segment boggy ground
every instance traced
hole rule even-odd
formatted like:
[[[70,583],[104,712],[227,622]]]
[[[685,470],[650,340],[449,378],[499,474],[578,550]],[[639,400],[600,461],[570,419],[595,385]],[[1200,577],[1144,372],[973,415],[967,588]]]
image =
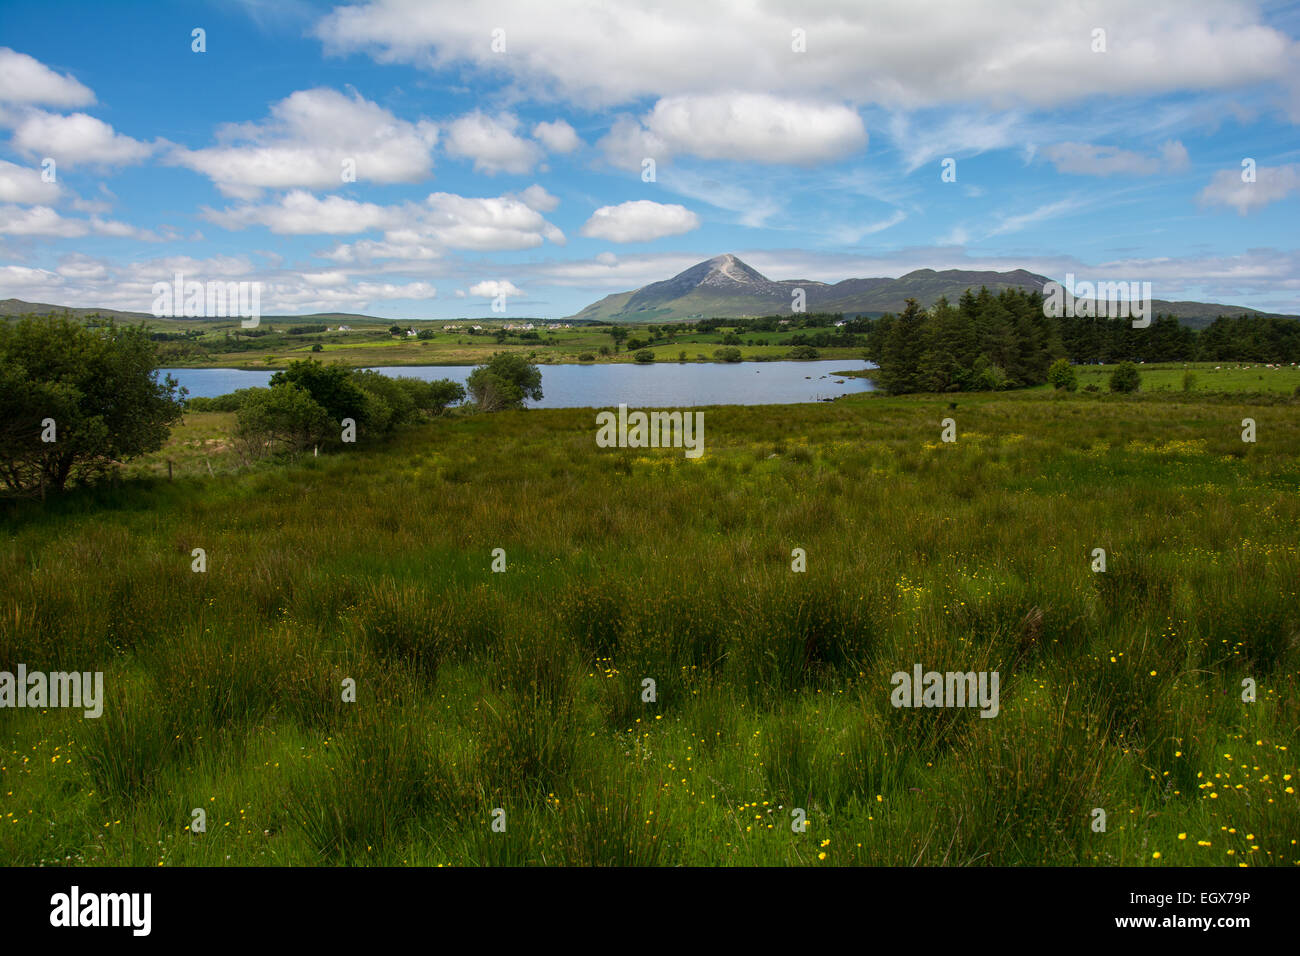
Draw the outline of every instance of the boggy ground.
[[[386,444],[242,470],[222,450],[230,416],[190,416],[167,452],[182,461],[174,483],[149,476],[8,509],[0,551],[0,669],[104,671],[107,702],[99,720],[65,710],[0,710],[0,856],[12,864],[990,864],[1300,864],[1298,779],[1300,401],[1278,397],[1164,393],[1127,397],[1036,393],[891,398],[869,395],[815,405],[707,408],[704,457],[690,461],[679,450],[598,449],[593,410],[546,410],[448,418],[401,432]],[[1000,711],[892,708],[890,675],[919,663],[927,669],[1000,672]],[[1240,440],[1244,417],[1257,420],[1258,442]],[[206,833],[188,832],[195,808],[206,810]],[[207,572],[191,571],[193,548],[206,549]],[[945,417],[956,421],[957,442],[939,441]],[[793,548],[807,552],[807,572],[791,571]],[[1095,548],[1106,549],[1106,572],[1092,571]],[[806,811],[808,829],[792,832],[794,809]],[[494,548],[505,550],[506,571],[492,572]],[[356,703],[342,700],[346,678],[356,681]]]

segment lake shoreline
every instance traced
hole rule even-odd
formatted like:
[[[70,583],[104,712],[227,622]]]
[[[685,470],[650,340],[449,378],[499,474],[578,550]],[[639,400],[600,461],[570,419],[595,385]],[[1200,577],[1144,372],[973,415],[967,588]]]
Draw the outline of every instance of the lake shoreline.
[[[360,362],[344,359],[329,361],[325,356],[329,353],[308,353],[285,360],[283,365],[278,361],[272,364],[266,362],[227,364],[196,364],[170,363],[165,370],[177,371],[218,370],[262,372],[276,372],[294,360],[313,359],[331,364],[339,364],[356,369],[379,368],[383,367],[392,368],[446,367],[473,368],[485,365],[491,356],[471,361],[442,360],[434,362],[429,360],[409,361],[400,359],[387,361],[381,364]],[[846,361],[832,358],[798,359],[757,357],[744,359],[739,362],[721,362],[710,359],[666,360],[644,363],[622,359],[588,362],[536,360],[538,367],[559,367],[660,366],[699,366],[768,365],[785,362],[797,362],[809,365],[827,361]],[[835,373],[857,377],[869,377],[857,371]],[[860,358],[847,361],[862,361]]]
[[[534,408],[605,408],[625,404],[631,407],[681,408],[726,405],[763,405],[804,404],[875,390],[873,382],[842,367],[853,362],[821,359],[760,362],[538,363],[545,397]],[[277,368],[248,368],[167,366],[157,371],[175,378],[191,398],[214,398],[246,388],[267,387]],[[418,365],[365,365],[357,367],[393,377],[408,377],[426,381],[446,379],[465,385],[475,365],[424,364]]]

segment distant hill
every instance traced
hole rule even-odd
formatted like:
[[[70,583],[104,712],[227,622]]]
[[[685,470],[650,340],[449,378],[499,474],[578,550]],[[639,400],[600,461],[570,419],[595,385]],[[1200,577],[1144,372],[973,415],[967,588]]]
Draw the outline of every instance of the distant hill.
[[[649,284],[637,290],[609,295],[569,317],[573,320],[612,322],[643,322],[716,317],[742,317],[790,313],[793,289],[804,289],[806,311],[869,314],[902,311],[908,298],[914,298],[926,309],[945,295],[954,305],[966,290],[987,287],[992,293],[1011,288],[1041,292],[1050,279],[1024,270],[1005,272],[919,269],[895,279],[885,278],[848,279],[832,284],[809,280],[770,280],[732,254],[724,254],[702,262],[669,279]],[[1251,308],[1210,303],[1152,300],[1154,313],[1176,314],[1182,323],[1198,329],[1211,323],[1217,315],[1266,315]]]
[[[0,300],[0,316],[17,316],[29,314],[62,314],[66,312],[77,318],[85,318],[95,314],[124,321],[136,321],[153,317],[146,313],[139,313],[99,308],[78,308],[59,306],[46,303],[35,303],[13,298]]]
[[[137,322],[147,320],[158,322],[191,322],[199,320],[184,317],[160,319],[149,313],[123,311],[104,308],[67,307],[46,303],[35,303],[13,298],[0,300],[0,316],[13,316],[31,314],[70,314],[76,318],[85,318],[96,314],[125,322]],[[358,322],[390,322],[387,318],[348,313],[317,313],[302,315],[262,315],[262,323],[331,324]],[[239,321],[236,316],[221,321]]]

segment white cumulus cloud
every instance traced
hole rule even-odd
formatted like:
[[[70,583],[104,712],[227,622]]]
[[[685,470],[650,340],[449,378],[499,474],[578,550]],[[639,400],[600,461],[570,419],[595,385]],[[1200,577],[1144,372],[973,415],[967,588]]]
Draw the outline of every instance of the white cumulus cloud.
[[[43,105],[66,108],[88,106],[96,101],[92,91],[69,75],[57,73],[34,58],[6,47],[0,47],[0,103]]]
[[[57,183],[44,181],[39,169],[18,165],[0,159],[0,202],[41,204],[48,205],[59,198],[62,189]]]
[[[539,212],[547,212],[552,211],[559,206],[559,199],[547,192],[545,188],[535,183],[519,193],[519,199],[531,208]]]
[[[505,295],[511,297],[522,296],[523,292],[510,282],[503,280],[485,280],[471,286],[468,291],[470,295],[487,298],[494,298],[499,295]]]
[[[561,119],[550,122],[540,122],[533,128],[533,137],[543,144],[547,150],[556,153],[569,153],[579,148],[582,144],[576,132],[569,123]]]
[[[621,116],[598,144],[612,164],[625,168],[639,168],[646,157],[663,162],[679,154],[702,158],[781,164],[808,165],[837,160],[865,148],[869,137],[857,111],[845,105],[779,97],[762,93],[730,93],[704,96],[690,95],[662,99],[639,121]]]
[[[447,130],[446,147],[448,154],[460,158],[473,160],[475,171],[492,175],[498,172],[521,174],[529,172],[542,158],[542,152],[537,144],[515,134],[519,120],[508,113],[492,118],[479,110],[452,121]]]
[[[334,196],[321,198],[302,190],[293,190],[277,202],[269,204],[248,204],[225,210],[205,210],[205,218],[228,229],[240,229],[261,224],[277,234],[346,234],[362,232],[395,224],[401,218],[398,209]]]
[[[219,145],[196,150],[177,148],[168,161],[194,170],[210,178],[224,194],[246,199],[256,198],[262,189],[302,187],[325,189],[344,185],[346,172],[358,182],[389,183],[415,183],[430,177],[439,128],[430,121],[407,122],[357,94],[348,96],[326,87],[298,91],[271,106],[269,118],[261,122],[226,125],[218,130]]]
[[[85,113],[63,115],[30,109],[15,118],[12,140],[14,147],[34,157],[52,157],[59,165],[76,166],[118,166],[142,162],[154,152],[154,146],[115,132],[112,126]]]
[[[581,228],[581,234],[588,237],[623,243],[652,240],[687,233],[699,227],[700,221],[695,213],[678,204],[662,204],[647,200],[637,200],[597,209]]]
[[[417,3],[412,0],[372,0],[334,8],[314,28],[329,51],[368,51],[376,60],[504,74],[520,89],[605,107],[644,99],[726,92],[741,78],[748,89],[900,109],[978,102],[999,109],[1016,104],[1049,106],[1107,95],[1154,95],[1177,90],[1226,90],[1269,82],[1295,96],[1297,41],[1264,22],[1263,4],[1216,0],[1147,0],[1138,6],[1127,0],[1045,4],[1038,0],[875,0],[870,4],[797,0],[645,0],[596,5],[586,0],[504,0],[478,5]],[[507,54],[494,53],[488,39],[496,27],[506,28]],[[1092,29],[1107,27],[1107,53],[1092,52]],[[791,30],[805,30],[806,53],[792,51]]]
[[[1235,208],[1239,214],[1244,216],[1273,202],[1281,200],[1300,192],[1300,163],[1272,167],[1258,166],[1255,171],[1255,182],[1242,181],[1243,170],[1221,170],[1214,175],[1210,182],[1198,195],[1198,201],[1204,206],[1221,205]]]

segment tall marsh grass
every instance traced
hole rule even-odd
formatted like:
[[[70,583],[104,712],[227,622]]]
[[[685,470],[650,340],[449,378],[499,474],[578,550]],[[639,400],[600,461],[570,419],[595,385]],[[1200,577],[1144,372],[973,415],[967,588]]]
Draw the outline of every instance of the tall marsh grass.
[[[956,412],[937,397],[860,398],[810,406],[707,409],[709,446],[698,462],[669,450],[597,449],[591,411],[528,411],[430,423],[398,434],[386,445],[249,471],[196,467],[172,484],[149,479],[8,508],[0,552],[0,668],[104,670],[107,702],[98,721],[59,711],[0,710],[0,854],[14,864],[899,864],[1296,865],[1300,659],[1300,402],[1173,393],[1136,396],[964,395]],[[892,707],[890,675],[921,662],[927,670],[998,670],[1001,713]],[[1260,442],[1246,447],[1234,437],[1244,416],[1260,420]],[[940,418],[957,418],[958,443],[939,442]],[[207,833],[189,831],[192,808],[207,809]],[[208,552],[207,573],[191,572],[192,548]],[[1094,548],[1107,550],[1106,573],[1090,571]],[[791,571],[793,548],[806,550],[807,572]],[[493,548],[506,550],[507,571],[491,572]],[[1105,833],[1090,827],[1095,808],[1108,814]],[[810,821],[802,834],[789,826],[796,808]]]

